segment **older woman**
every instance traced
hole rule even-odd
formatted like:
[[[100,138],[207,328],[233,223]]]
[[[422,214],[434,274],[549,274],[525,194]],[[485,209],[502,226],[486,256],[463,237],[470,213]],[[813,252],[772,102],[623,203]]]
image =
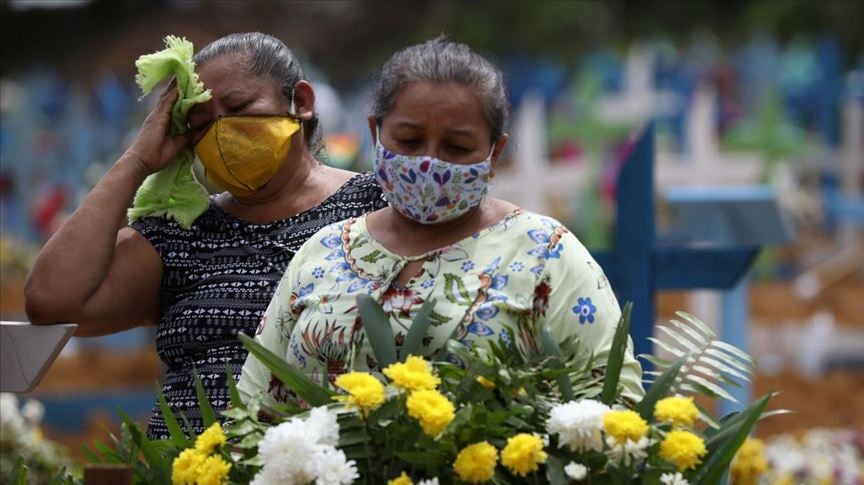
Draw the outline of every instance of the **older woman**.
[[[224,409],[229,401],[225,364],[238,376],[247,353],[236,339],[237,332],[253,333],[283,273],[299,246],[324,226],[383,207],[386,203],[372,174],[357,174],[328,167],[315,157],[322,148],[313,90],[292,52],[278,39],[261,33],[232,34],[207,45],[194,58],[201,81],[212,91],[212,100],[194,107],[189,113],[189,135],[173,138],[166,134],[176,90],[168,89],[145,121],[136,139],[43,249],[29,277],[26,293],[27,313],[34,324],[74,321],[79,324],[78,336],[105,335],[138,326],[158,326],[155,345],[168,370],[162,390],[172,409],[183,413],[198,433],[204,428],[194,389],[193,368],[201,379],[215,409]],[[146,176],[163,168],[189,143],[193,143],[209,177],[228,191],[212,198],[209,208],[188,230],[167,219],[147,218],[124,228],[124,214],[135,192]],[[166,437],[168,433],[159,408],[155,405],[148,432],[151,437]]]
[[[302,247],[283,278],[255,339],[319,380],[324,372],[330,380],[348,369],[378,369],[356,312],[356,295],[366,293],[379,300],[388,314],[398,346],[423,302],[435,299],[433,322],[421,348],[426,357],[435,353],[451,335],[461,341],[482,343],[506,335],[505,327],[514,328],[519,349],[528,354],[537,351],[537,327],[548,326],[558,339],[577,334],[586,352],[592,352],[604,366],[621,311],[605,274],[576,237],[558,221],[518,208],[511,203],[486,196],[497,160],[509,139],[503,131],[508,113],[502,76],[490,63],[464,45],[438,39],[397,52],[383,68],[368,125],[377,146],[375,174],[390,204],[387,208],[324,228]],[[251,355],[245,364],[239,386],[242,396],[262,395],[269,404],[289,396],[261,363]],[[640,367],[629,346],[621,378],[624,395],[636,400],[642,394]]]

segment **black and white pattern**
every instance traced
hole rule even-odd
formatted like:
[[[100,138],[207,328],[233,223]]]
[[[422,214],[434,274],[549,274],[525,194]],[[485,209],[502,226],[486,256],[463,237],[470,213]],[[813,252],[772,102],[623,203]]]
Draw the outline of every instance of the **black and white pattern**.
[[[160,218],[145,218],[130,225],[151,242],[163,259],[162,302],[162,314],[156,334],[157,351],[167,368],[162,390],[174,414],[184,414],[197,434],[204,430],[191,372],[196,371],[215,410],[225,410],[230,401],[226,375],[227,368],[238,380],[247,352],[235,335],[239,332],[253,335],[287,266],[300,246],[318,230],[330,224],[384,207],[387,203],[370,172],[355,176],[321,204],[307,211],[287,219],[267,224],[253,224],[233,217],[217,206],[212,198],[210,208],[187,231],[171,220]],[[148,429],[150,439],[168,439],[168,432],[158,403],[154,406]]]

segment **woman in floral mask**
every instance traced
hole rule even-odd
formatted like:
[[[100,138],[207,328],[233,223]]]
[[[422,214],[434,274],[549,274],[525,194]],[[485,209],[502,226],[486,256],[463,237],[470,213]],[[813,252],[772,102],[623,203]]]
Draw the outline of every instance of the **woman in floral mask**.
[[[238,332],[253,333],[286,267],[301,244],[322,227],[387,205],[372,174],[357,174],[324,166],[318,158],[323,148],[314,103],[314,91],[290,50],[279,39],[260,33],[228,35],[206,46],[194,57],[201,82],[213,92],[211,101],[194,106],[189,114],[189,134],[177,137],[167,136],[170,113],[178,91],[169,87],[143,124],[136,139],[43,249],[29,277],[26,298],[28,316],[36,324],[75,321],[80,336],[106,335],[138,326],[157,326],[156,347],[168,370],[162,390],[173,410],[182,412],[198,434],[204,429],[194,387],[193,371],[198,373],[215,409],[225,409],[229,400],[226,363],[238,377],[247,353],[235,336]],[[188,144],[193,144],[208,177],[227,191],[210,199],[210,206],[187,230],[175,221],[159,218],[144,218],[124,228],[124,215],[137,188],[149,174],[160,171]],[[167,438],[168,431],[158,406],[154,406],[148,433],[153,438]]]
[[[375,175],[390,203],[385,209],[329,226],[312,237],[300,250],[282,280],[255,339],[320,381],[324,372],[330,380],[350,369],[379,370],[355,308],[357,294],[369,294],[380,302],[390,319],[398,348],[423,302],[435,299],[430,328],[421,346],[424,358],[433,356],[449,338],[481,344],[500,337],[507,338],[506,326],[514,329],[518,348],[527,355],[538,351],[538,328],[546,325],[557,339],[576,334],[584,351],[594,353],[598,367],[604,366],[621,311],[602,269],[572,233],[557,221],[486,195],[497,161],[509,138],[504,132],[508,112],[501,72],[466,46],[438,39],[397,52],[384,66],[368,123],[377,148]],[[267,399],[281,400],[288,396],[257,358],[248,357],[239,386],[244,397],[261,394]],[[629,346],[621,378],[624,394],[636,400],[642,393],[640,367]]]

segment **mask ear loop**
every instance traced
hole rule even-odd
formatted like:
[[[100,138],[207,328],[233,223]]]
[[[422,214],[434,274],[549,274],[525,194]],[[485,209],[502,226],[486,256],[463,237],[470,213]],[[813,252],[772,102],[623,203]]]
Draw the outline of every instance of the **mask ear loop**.
[[[302,120],[296,111],[295,96],[296,88],[294,88],[291,93],[290,104],[290,110],[287,116],[294,119],[302,124]]]

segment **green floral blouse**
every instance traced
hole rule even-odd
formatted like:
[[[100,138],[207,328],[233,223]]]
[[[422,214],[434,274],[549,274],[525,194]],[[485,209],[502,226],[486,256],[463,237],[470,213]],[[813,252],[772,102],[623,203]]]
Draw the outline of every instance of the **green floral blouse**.
[[[419,308],[429,299],[435,299],[431,325],[421,348],[424,357],[432,357],[451,335],[459,341],[482,344],[489,339],[508,338],[505,326],[513,328],[519,349],[528,354],[538,351],[535,328],[546,324],[559,340],[576,333],[582,346],[593,351],[599,362],[604,364],[621,314],[618,302],[603,271],[580,242],[565,226],[551,218],[519,209],[502,220],[457,243],[421,256],[405,257],[390,252],[369,234],[365,216],[336,223],[318,232],[302,246],[290,264],[258,328],[255,340],[303,370],[314,380],[321,383],[325,371],[329,381],[350,370],[379,370],[356,309],[356,296],[365,292],[379,301],[390,319],[398,348]],[[288,394],[257,358],[248,356],[238,387],[244,399],[264,393],[264,400],[285,401]],[[640,364],[633,358],[631,341],[621,376],[625,396],[637,400],[642,394]],[[423,260],[421,272],[403,287],[394,285],[397,277],[407,262]],[[356,348],[354,362],[349,362],[352,347]]]

